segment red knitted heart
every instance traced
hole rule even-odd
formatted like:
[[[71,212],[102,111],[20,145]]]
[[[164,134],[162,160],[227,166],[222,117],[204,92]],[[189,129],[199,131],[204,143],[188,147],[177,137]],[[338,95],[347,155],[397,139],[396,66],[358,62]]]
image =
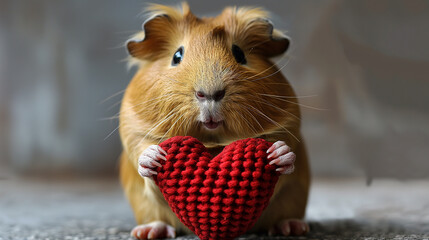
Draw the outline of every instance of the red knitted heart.
[[[180,220],[202,240],[226,239],[232,239],[244,233],[252,227],[268,204],[279,176],[275,169],[276,167],[268,164],[266,151],[273,144],[262,139],[247,139],[236,141],[225,147],[219,155],[213,158],[202,143],[193,137],[178,136],[168,139],[159,145],[167,152],[167,161],[161,161],[164,165],[157,169],[158,174],[154,179],[171,208]]]

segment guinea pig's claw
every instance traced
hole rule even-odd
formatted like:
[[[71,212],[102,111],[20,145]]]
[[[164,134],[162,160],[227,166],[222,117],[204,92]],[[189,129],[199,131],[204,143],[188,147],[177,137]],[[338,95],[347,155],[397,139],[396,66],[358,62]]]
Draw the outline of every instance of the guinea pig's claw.
[[[143,177],[152,177],[153,175],[157,175],[157,172],[153,170],[155,169],[154,168],[162,166],[160,162],[160,160],[162,160],[166,161],[166,159],[165,155],[167,154],[160,146],[156,145],[152,145],[143,151],[138,160],[139,165],[138,170],[139,174]]]
[[[153,175],[157,175],[157,172],[148,168],[143,167],[139,166],[138,171],[139,174],[143,177],[152,177]]]
[[[304,235],[310,231],[308,224],[301,220],[297,219],[284,219],[273,226],[269,231],[269,235],[276,235],[291,236],[289,235],[295,236],[299,236]]]
[[[291,147],[287,146],[285,142],[281,141],[276,141],[267,151],[267,153],[269,153],[268,157],[271,161],[269,163],[270,165],[274,164],[279,167],[275,170],[283,174],[289,174],[293,172],[294,170],[294,164],[296,157],[295,153],[291,152]]]
[[[146,239],[150,239],[171,238],[175,238],[176,234],[175,232],[175,228],[165,223],[160,221],[155,221],[157,222],[152,222],[148,224],[144,224],[136,226],[131,232],[131,236],[132,236],[140,240]]]

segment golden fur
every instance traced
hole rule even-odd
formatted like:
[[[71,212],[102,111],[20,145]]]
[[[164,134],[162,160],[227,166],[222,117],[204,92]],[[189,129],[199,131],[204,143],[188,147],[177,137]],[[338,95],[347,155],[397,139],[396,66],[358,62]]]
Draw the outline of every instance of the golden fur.
[[[288,42],[280,32],[272,29],[272,25],[266,20],[268,13],[258,8],[226,8],[219,16],[211,18],[197,18],[190,11],[187,5],[183,3],[182,10],[160,5],[149,6],[150,20],[144,23],[144,30],[126,44],[132,57],[132,63],[138,65],[139,69],[126,90],[120,112],[120,133],[124,150],[121,157],[120,176],[125,193],[131,204],[138,224],[161,220],[183,232],[190,232],[180,222],[168,206],[161,193],[152,180],[140,176],[137,171],[139,156],[148,146],[159,143],[171,137],[179,135],[188,135],[198,138],[215,154],[221,151],[222,147],[236,140],[251,137],[260,137],[273,142],[280,140],[285,141],[297,155],[294,173],[280,177],[270,204],[254,227],[254,231],[265,230],[284,219],[304,217],[309,187],[309,170],[305,147],[300,134],[300,112],[293,89],[269,58],[283,53],[288,48]],[[199,112],[195,91],[200,87],[207,89],[223,88],[227,90],[219,110],[224,118],[224,125],[213,131],[206,130],[197,119]],[[241,65],[236,62],[231,52],[232,43],[238,45],[246,55],[247,65]],[[171,67],[172,56],[180,46],[184,46],[184,57],[179,66]]]

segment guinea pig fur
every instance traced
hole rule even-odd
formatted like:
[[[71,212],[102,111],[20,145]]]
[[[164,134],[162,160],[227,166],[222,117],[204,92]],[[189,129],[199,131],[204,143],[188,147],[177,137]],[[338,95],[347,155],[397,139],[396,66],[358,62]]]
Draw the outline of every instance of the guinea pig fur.
[[[126,43],[132,65],[136,65],[138,70],[125,91],[120,112],[120,133],[123,149],[120,166],[120,178],[125,193],[131,205],[138,225],[147,230],[133,230],[133,236],[142,239],[153,237],[172,237],[172,232],[189,233],[189,229],[182,224],[171,210],[151,178],[139,176],[139,156],[149,147],[174,136],[192,136],[200,140],[215,155],[221,151],[223,147],[234,141],[245,138],[263,138],[271,142],[283,141],[296,156],[295,169],[292,173],[281,175],[269,204],[251,231],[255,232],[268,231],[275,234],[290,235],[301,235],[309,230],[307,225],[301,221],[305,214],[310,181],[309,169],[305,147],[300,131],[300,110],[294,90],[270,58],[283,54],[289,48],[289,39],[273,27],[267,12],[259,8],[227,7],[217,17],[199,18],[193,14],[185,2],[180,9],[161,5],[149,5],[148,10],[149,16],[143,25],[143,30]],[[156,233],[148,234],[155,225],[159,227]],[[154,223],[165,224],[160,227]],[[158,233],[164,231],[164,235]]]

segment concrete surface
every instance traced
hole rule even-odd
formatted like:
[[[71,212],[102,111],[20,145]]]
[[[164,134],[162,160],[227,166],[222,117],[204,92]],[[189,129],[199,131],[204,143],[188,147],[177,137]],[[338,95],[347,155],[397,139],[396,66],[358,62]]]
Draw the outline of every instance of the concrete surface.
[[[116,179],[77,180],[37,179],[22,179],[10,178],[0,180],[0,240],[13,239],[65,239],[69,240],[80,239],[90,240],[101,239],[132,239],[129,235],[129,231],[135,224],[131,211]],[[307,215],[312,232],[304,237],[271,237],[259,235],[249,235],[239,239],[429,239],[429,181],[414,181],[402,182],[390,180],[377,180],[369,188],[365,184],[364,179],[314,179]],[[179,239],[198,239],[194,236],[184,236]]]

